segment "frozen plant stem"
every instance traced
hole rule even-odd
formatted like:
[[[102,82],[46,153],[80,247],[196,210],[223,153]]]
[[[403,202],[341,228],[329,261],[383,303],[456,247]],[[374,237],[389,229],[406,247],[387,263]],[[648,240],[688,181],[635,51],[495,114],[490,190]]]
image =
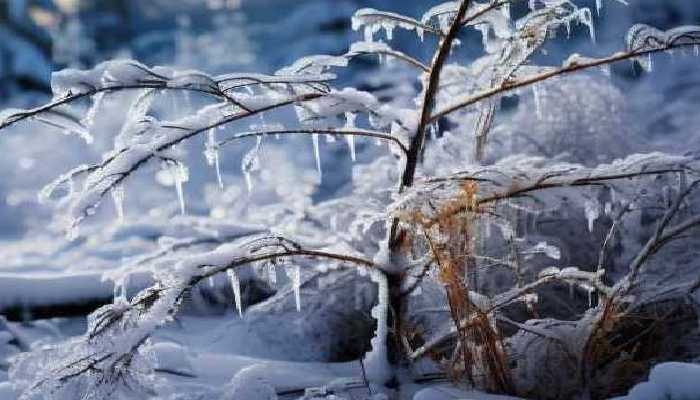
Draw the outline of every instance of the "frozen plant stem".
[[[407,156],[406,163],[401,180],[401,189],[412,186],[419,157],[421,153],[425,140],[427,129],[431,122],[431,115],[439,85],[441,71],[448,58],[455,40],[462,26],[461,22],[465,15],[471,0],[462,0],[458,10],[447,34],[441,40],[437,51],[434,56],[427,73],[427,84],[423,90],[419,124],[409,146]]]

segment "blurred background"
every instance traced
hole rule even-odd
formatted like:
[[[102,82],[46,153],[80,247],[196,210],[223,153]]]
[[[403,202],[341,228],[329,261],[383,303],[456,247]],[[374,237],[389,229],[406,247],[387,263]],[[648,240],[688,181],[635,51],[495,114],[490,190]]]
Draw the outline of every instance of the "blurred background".
[[[247,71],[270,73],[304,55],[343,53],[357,35],[350,28],[350,18],[355,9],[366,7],[395,11],[418,17],[435,2],[424,0],[11,0],[0,0],[0,108],[34,106],[50,99],[50,72],[64,68],[89,68],[104,60],[115,58],[133,58],[147,65],[170,65],[216,73]],[[36,192],[59,173],[85,160],[85,154],[99,155],[98,149],[89,149],[76,138],[37,131],[35,126],[28,124],[12,130],[0,139],[0,240],[10,242],[46,228],[51,211],[36,203]],[[628,69],[614,70],[614,82],[619,92],[632,93],[625,106],[631,110],[608,129],[628,132],[633,125],[638,135],[628,141],[638,143],[645,141],[672,151],[683,151],[698,144],[697,134],[688,134],[698,124],[697,107],[700,103],[698,58],[675,60],[663,55],[656,71],[649,76],[630,73]],[[626,30],[637,21],[665,28],[685,24],[700,24],[700,2],[688,0],[629,0],[628,7],[615,0],[607,0],[601,13],[596,18],[598,43],[593,46],[582,28],[571,40],[554,40],[543,60],[574,51],[589,55],[600,55],[623,48]],[[343,172],[326,174],[320,188],[314,189],[318,199],[338,190],[350,175],[349,162],[332,152],[323,163],[338,162],[329,167]],[[376,64],[368,62],[353,66],[352,83],[364,88],[372,88],[371,78],[376,69]],[[397,35],[398,46],[424,58],[428,57],[431,46],[422,46],[410,35]],[[223,160],[225,171],[236,179],[240,162]],[[577,4],[596,8],[595,0],[576,0]],[[663,136],[669,140],[648,140]],[[199,190],[193,185],[190,189],[194,194]],[[225,157],[238,157],[235,151]]]

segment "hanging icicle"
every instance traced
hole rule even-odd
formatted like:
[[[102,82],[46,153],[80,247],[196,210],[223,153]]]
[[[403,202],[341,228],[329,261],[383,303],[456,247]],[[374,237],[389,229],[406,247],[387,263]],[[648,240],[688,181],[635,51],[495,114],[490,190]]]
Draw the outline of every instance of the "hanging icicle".
[[[240,281],[236,271],[233,269],[229,269],[227,272],[231,285],[234,296],[234,300],[236,308],[240,317],[242,318],[242,305],[241,292]]]

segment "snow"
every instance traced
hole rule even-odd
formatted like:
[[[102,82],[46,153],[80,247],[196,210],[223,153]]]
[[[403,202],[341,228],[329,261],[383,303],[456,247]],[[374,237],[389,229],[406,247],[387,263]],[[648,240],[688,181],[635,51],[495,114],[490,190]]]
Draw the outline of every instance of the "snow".
[[[11,383],[9,382],[0,382],[0,398],[4,399],[5,400],[12,400],[17,398],[17,394],[14,390]]]
[[[170,342],[158,342],[149,346],[148,347],[148,351],[152,353],[156,360],[155,365],[157,369],[184,374],[188,374],[192,375],[194,372],[192,364],[186,348],[178,344]]]
[[[647,381],[637,385],[625,396],[615,398],[615,400],[647,400],[656,399],[679,400],[689,400],[696,399],[700,391],[700,365],[694,364],[675,362],[667,362],[654,366]]]
[[[0,273],[0,284],[3,289],[0,293],[0,309],[4,310],[13,307],[45,306],[55,304],[61,304],[69,301],[76,304],[97,299],[111,298],[113,294],[113,283],[104,280],[100,272],[93,273],[73,274],[22,274]],[[146,273],[132,278],[134,288],[144,288],[151,282]]]

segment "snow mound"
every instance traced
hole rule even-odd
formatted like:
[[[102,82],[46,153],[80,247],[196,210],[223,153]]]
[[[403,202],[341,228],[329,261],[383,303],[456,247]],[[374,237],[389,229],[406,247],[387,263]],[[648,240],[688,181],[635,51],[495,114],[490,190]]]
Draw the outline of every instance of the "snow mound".
[[[660,364],[654,367],[650,374],[648,381],[639,384],[632,389],[627,396],[619,397],[612,400],[649,400],[656,399],[679,400],[697,400],[700,396],[700,365],[676,362],[669,362]]]

